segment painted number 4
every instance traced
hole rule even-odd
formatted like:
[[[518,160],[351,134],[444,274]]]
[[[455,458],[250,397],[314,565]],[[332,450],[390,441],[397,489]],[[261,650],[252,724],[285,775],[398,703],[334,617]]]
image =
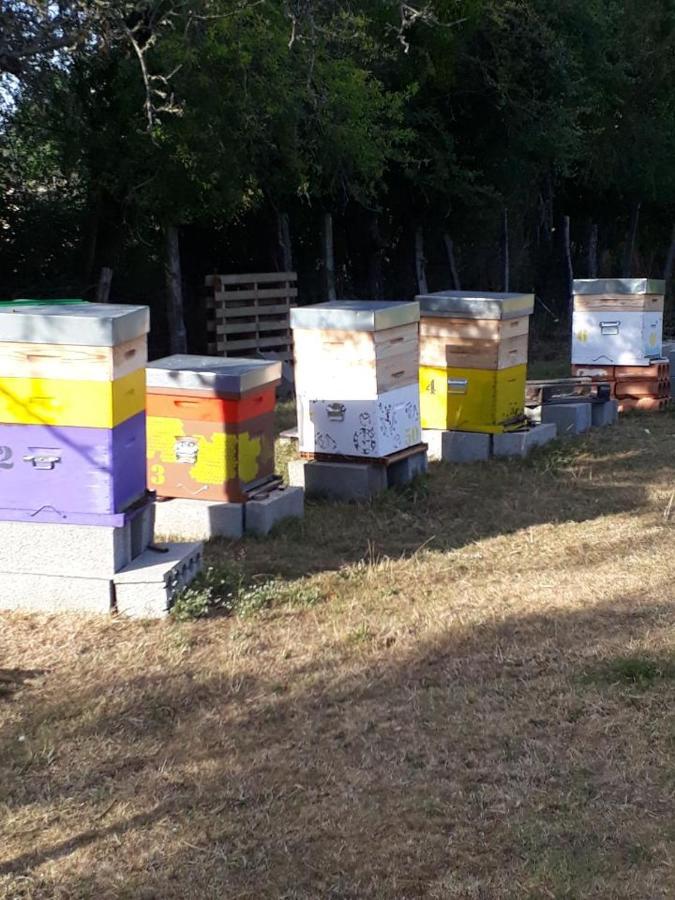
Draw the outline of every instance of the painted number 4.
[[[432,395],[436,393],[435,386],[435,381],[436,380],[432,379],[426,388],[426,391]]]
[[[12,459],[13,453],[12,449],[8,446],[0,446],[0,469],[10,469],[14,467],[14,463],[10,461]]]

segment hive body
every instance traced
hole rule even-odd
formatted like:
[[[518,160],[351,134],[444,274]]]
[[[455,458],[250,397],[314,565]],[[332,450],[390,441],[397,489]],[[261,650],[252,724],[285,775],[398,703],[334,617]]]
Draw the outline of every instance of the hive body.
[[[5,519],[110,525],[123,523],[125,511],[145,495],[144,449],[145,445],[145,389],[146,335],[149,325],[148,308],[85,303],[51,304],[1,304],[0,309],[0,517]]]
[[[260,360],[177,355],[150,363],[147,372],[148,387],[147,458],[149,486],[163,497],[242,502],[252,488],[274,473],[274,419],[275,389],[281,377],[281,363]]]
[[[420,296],[420,395],[422,427],[428,429],[498,433],[522,425],[527,365],[529,318],[533,308],[533,295],[480,292],[447,291]]]
[[[418,378],[419,339],[418,332],[419,308],[417,303],[373,301],[336,301],[292,310],[291,318],[294,340],[295,374],[298,416],[299,447],[302,452],[314,455],[333,455],[363,458],[381,458],[419,444],[421,439]]]

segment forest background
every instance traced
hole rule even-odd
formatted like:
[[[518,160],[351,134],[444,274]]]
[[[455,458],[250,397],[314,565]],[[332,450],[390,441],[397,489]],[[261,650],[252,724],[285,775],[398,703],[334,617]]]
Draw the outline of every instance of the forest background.
[[[190,350],[206,349],[204,277],[208,274],[297,270],[301,304],[337,297],[407,299],[424,287],[535,291],[535,338],[556,341],[567,334],[571,277],[631,275],[665,277],[671,293],[675,247],[675,0],[306,0],[80,0],[70,3],[0,0],[0,298],[80,296],[95,299],[111,269],[110,300],[151,305],[153,315],[152,351],[156,355],[182,346],[181,319],[185,319]],[[667,329],[674,323],[668,298]]]

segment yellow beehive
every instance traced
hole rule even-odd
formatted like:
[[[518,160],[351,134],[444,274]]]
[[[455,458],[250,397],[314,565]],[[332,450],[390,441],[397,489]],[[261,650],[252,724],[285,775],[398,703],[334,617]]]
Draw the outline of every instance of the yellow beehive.
[[[453,367],[420,366],[421,423],[423,429],[456,430],[492,433],[500,433],[521,423],[524,405],[527,366],[522,364],[514,367],[493,370]]]
[[[523,424],[529,320],[533,307],[533,295],[450,291],[419,296],[421,313],[420,326],[420,382],[422,427],[426,429],[475,431],[497,433]]]

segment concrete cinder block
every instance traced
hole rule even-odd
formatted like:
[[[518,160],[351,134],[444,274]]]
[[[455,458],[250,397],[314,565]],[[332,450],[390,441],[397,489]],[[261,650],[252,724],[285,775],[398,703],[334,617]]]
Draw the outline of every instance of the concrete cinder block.
[[[7,573],[0,572],[0,611],[21,611],[50,614],[62,612],[70,612],[96,614],[110,614],[112,600],[112,582],[110,578],[77,577],[62,575]]]
[[[327,462],[316,460],[306,461],[300,460],[303,466],[302,477],[306,495],[346,501],[357,500],[367,500],[387,488],[387,474],[384,466],[371,463]]]
[[[426,449],[404,458],[388,466],[386,470],[387,480],[387,487],[394,487],[402,486],[409,483],[415,478],[420,476],[426,474],[428,467],[428,458]]]
[[[265,536],[279,522],[289,518],[302,518],[304,514],[304,491],[303,487],[293,486],[287,487],[279,486],[264,496],[256,497],[248,501],[244,507],[244,528],[246,532]]]
[[[592,404],[592,427],[603,427],[616,424],[619,415],[618,410],[619,405],[617,400],[610,400],[603,403],[596,403]]]
[[[543,445],[555,439],[557,435],[557,424],[551,423],[535,425],[526,430],[499,434],[494,434],[493,449],[494,457],[526,457],[533,448]]]
[[[575,403],[543,404],[541,418],[543,424],[556,424],[558,437],[564,437],[584,433],[591,428],[592,414],[592,404],[588,402]]]
[[[205,540],[215,537],[238,539],[242,537],[244,528],[244,505],[240,503],[229,503],[218,501],[183,499],[178,498],[157,502],[156,507],[156,518],[155,531],[160,538],[182,540],[186,541]]]
[[[150,548],[114,577],[115,609],[119,614],[136,618],[161,618],[167,615],[178,593],[194,579],[202,568],[203,545],[199,543],[173,543],[162,546],[161,550]]]
[[[288,461],[288,478],[290,486],[305,488],[305,460],[301,459],[296,459]]]
[[[125,525],[120,526],[54,524],[43,522],[0,521],[0,570],[19,574],[84,577],[93,576],[110,577],[125,567],[152,542],[154,526],[154,503],[152,502],[131,514]]]
[[[422,439],[428,446],[428,458],[433,461],[441,461],[457,463],[467,463],[488,460],[491,454],[492,438],[490,434],[457,431],[437,430],[422,430]]]

